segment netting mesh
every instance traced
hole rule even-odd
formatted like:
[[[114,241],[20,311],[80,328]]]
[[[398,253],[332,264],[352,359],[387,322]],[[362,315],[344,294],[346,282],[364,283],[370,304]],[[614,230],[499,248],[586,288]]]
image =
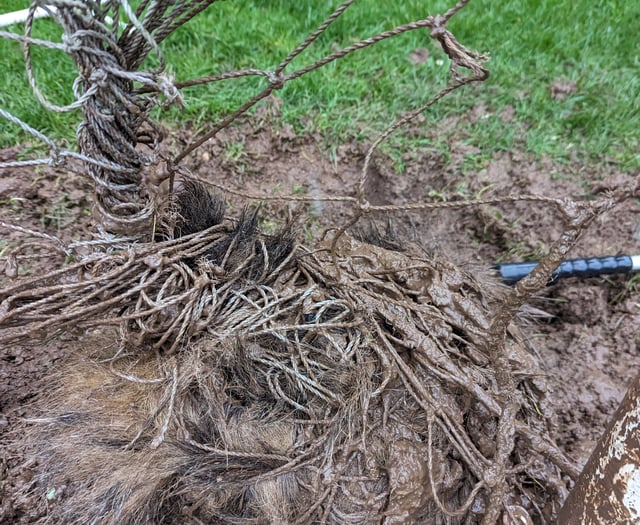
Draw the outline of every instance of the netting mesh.
[[[361,41],[291,73],[287,69],[354,1],[344,2],[273,70],[250,69],[178,83],[165,74],[160,42],[214,1],[141,1],[135,10],[124,0],[100,2],[56,0],[32,4],[44,7],[64,30],[62,43],[43,43],[30,37],[33,15],[27,20],[25,36],[1,32],[1,37],[23,41],[30,84],[48,111],[82,108],[83,120],[78,129],[79,153],[62,149],[41,133],[0,109],[1,116],[48,144],[49,157],[0,163],[0,170],[47,163],[78,172],[93,181],[96,217],[94,237],[71,243],[3,220],[0,226],[29,239],[2,256],[7,273],[18,280],[0,289],[0,341],[7,345],[81,329],[118,330],[110,343],[90,342],[99,361],[75,366],[62,375],[32,437],[44,466],[37,481],[43,485],[70,478],[69,497],[50,512],[69,523],[225,522],[320,523],[496,523],[499,519],[551,521],[577,471],[553,442],[539,364],[519,334],[516,315],[528,298],[542,287],[583,231],[598,215],[638,193],[638,188],[618,188],[602,199],[586,202],[532,195],[443,203],[417,202],[399,206],[374,206],[365,198],[372,154],[389,135],[454,90],[487,77],[483,56],[462,46],[445,25],[467,3],[463,0],[443,15],[430,16]],[[355,194],[312,198],[351,205],[352,218],[312,246],[300,245],[294,220],[272,236],[259,232],[255,208],[236,218],[225,217],[223,201],[205,187],[228,188],[190,173],[181,163],[198,147],[286,82],[383,40],[411,30],[427,30],[451,60],[452,82],[429,101],[396,120],[367,150]],[[564,231],[535,270],[512,289],[480,281],[442,258],[400,252],[354,238],[348,230],[366,214],[507,203],[519,200],[557,208],[564,219]],[[160,153],[162,130],[149,116],[156,106],[181,102],[180,88],[246,76],[264,76],[269,85],[173,156]],[[78,66],[74,103],[62,109],[47,102],[33,78],[29,48],[37,44],[65,50]],[[43,257],[61,253],[66,263],[44,275],[19,278],[18,263],[36,243]],[[151,51],[160,57],[156,71],[138,71]],[[309,201],[311,196],[277,197],[286,201]],[[168,197],[158,189],[168,179]]]

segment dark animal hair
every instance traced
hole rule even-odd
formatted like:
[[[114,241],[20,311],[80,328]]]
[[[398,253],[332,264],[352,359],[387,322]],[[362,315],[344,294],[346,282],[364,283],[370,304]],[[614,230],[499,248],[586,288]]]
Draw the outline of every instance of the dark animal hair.
[[[226,206],[223,196],[211,193],[202,183],[184,178],[181,182],[181,186],[176,195],[176,204],[178,216],[174,230],[174,237],[180,237],[199,232],[219,224],[223,221]]]
[[[254,280],[267,275],[277,269],[291,254],[295,245],[296,234],[293,222],[286,223],[279,231],[272,235],[262,234],[259,229],[259,207],[244,209],[235,225],[227,234],[216,240],[201,258],[205,263],[219,267],[224,271],[231,272],[244,267],[243,278],[247,280]],[[174,237],[181,237],[202,231],[222,223],[224,218],[225,206],[224,199],[219,195],[210,193],[202,183],[186,179],[177,194],[176,201],[178,219],[174,231]]]

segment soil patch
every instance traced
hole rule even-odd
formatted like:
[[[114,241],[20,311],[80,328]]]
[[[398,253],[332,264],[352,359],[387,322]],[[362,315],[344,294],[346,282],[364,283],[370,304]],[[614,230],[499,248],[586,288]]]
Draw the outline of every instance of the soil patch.
[[[557,441],[579,466],[583,465],[640,364],[637,327],[640,320],[640,294],[636,278],[615,277],[607,279],[567,280],[547,289],[523,315],[529,319],[525,334],[540,355],[552,393],[547,397],[558,417],[554,429]],[[284,203],[270,198],[291,195],[321,197],[354,194],[367,145],[355,143],[344,144],[329,152],[316,137],[297,137],[290,128],[274,128],[251,121],[228,130],[204,146],[188,166],[192,173],[240,193],[264,197],[263,230],[274,231],[292,215],[300,212],[308,241],[317,237],[326,229],[345,224],[354,211],[344,203],[318,200],[308,204]],[[389,157],[377,155],[367,185],[367,196],[374,204],[398,204],[428,200],[450,201],[479,195],[507,195],[517,193],[578,196],[604,190],[611,181],[626,177],[610,165],[587,169],[576,164],[558,165],[546,160],[536,160],[521,152],[508,152],[491,159],[475,173],[467,173],[466,160],[475,153],[455,144],[451,160],[431,151],[418,152],[403,160],[404,171],[399,172]],[[376,216],[358,226],[374,230],[400,244],[411,243],[424,252],[442,254],[471,273],[487,276],[494,262],[540,256],[560,231],[560,222],[551,209],[524,202],[499,207],[488,206],[472,209],[395,213],[389,216]],[[21,489],[31,480],[35,467],[29,451],[13,438],[25,429],[24,418],[32,415],[42,393],[47,391],[49,373],[67,360],[78,343],[74,335],[35,346],[0,347],[0,523],[35,523],[45,518],[48,506],[63,494],[22,494]],[[83,179],[43,168],[35,177],[32,168],[0,171],[0,195],[2,220],[69,239],[86,238],[85,227],[89,223],[88,185]],[[592,226],[571,255],[582,256],[637,253],[640,243],[636,234],[640,221],[640,208],[630,200]],[[228,195],[230,210],[238,210],[246,202],[240,195]],[[15,158],[19,150],[13,149],[0,153],[3,160]],[[400,441],[393,454],[407,454]],[[27,259],[22,270],[38,271]],[[10,244],[16,240],[10,235],[1,241]],[[181,138],[171,147],[180,148]]]

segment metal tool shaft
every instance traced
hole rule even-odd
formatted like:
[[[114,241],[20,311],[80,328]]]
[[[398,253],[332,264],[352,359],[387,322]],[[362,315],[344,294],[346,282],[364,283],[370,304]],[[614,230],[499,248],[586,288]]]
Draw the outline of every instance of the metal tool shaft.
[[[620,256],[614,256],[572,259],[564,261],[557,269],[548,284],[554,284],[558,279],[568,277],[590,277],[611,274],[622,273],[626,273],[640,269],[640,256],[618,255]],[[496,268],[499,272],[502,279],[505,284],[513,285],[530,273],[537,265],[537,261],[531,262],[507,263],[497,265]]]

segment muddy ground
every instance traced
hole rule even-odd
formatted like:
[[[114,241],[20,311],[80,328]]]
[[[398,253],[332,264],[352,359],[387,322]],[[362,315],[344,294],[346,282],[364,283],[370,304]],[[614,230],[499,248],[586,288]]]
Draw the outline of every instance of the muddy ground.
[[[621,276],[564,281],[548,289],[532,302],[537,314],[528,316],[526,331],[544,363],[558,418],[556,437],[562,448],[582,466],[640,365],[639,351],[640,293],[637,277]],[[590,195],[631,176],[619,173],[615,166],[601,162],[588,167],[575,162],[560,164],[543,159],[534,159],[523,151],[503,152],[471,172],[469,160],[480,153],[460,140],[451,144],[450,159],[430,148],[407,155],[376,155],[366,192],[373,204],[400,204],[424,200],[447,201],[473,197],[482,191],[483,196],[525,193],[575,197]],[[263,196],[300,196],[353,195],[368,145],[351,142],[329,149],[318,136],[296,136],[290,127],[269,126],[257,118],[226,131],[200,149],[187,166],[196,174],[236,191]],[[372,217],[381,230],[389,228],[400,243],[414,243],[420,250],[444,254],[457,264],[484,274],[495,262],[539,255],[560,232],[560,220],[552,209],[528,202],[497,207],[404,213]],[[19,490],[33,477],[36,465],[19,443],[9,445],[8,435],[25,431],[24,417],[28,417],[41,396],[47,393],[47,375],[66,359],[79,342],[69,335],[34,347],[8,346],[0,348],[0,523],[34,523],[42,519],[44,492],[19,496]],[[91,220],[90,184],[79,176],[44,168],[0,171],[0,218],[71,240],[85,237]],[[600,256],[639,252],[640,206],[631,200],[594,224],[575,249],[572,256]],[[319,201],[304,205],[265,200],[264,229],[275,228],[288,214],[301,212],[307,242],[320,235],[325,228],[345,224],[353,211],[346,205]],[[19,149],[0,151],[0,161],[16,159],[20,153]],[[242,198],[229,194],[232,208],[242,206]],[[177,149],[185,142],[175,137],[171,148]],[[13,238],[4,236],[0,250]],[[49,268],[62,261],[48,260]]]

